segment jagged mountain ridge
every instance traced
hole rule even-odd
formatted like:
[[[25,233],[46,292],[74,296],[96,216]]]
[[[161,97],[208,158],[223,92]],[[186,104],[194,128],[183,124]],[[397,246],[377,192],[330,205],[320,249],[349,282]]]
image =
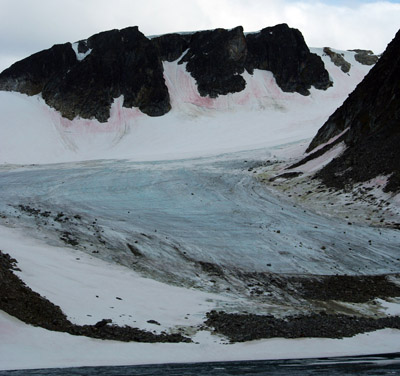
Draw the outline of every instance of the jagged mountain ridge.
[[[333,144],[343,141],[347,147],[342,154],[318,172],[317,177],[328,185],[340,188],[359,182],[364,182],[380,176],[389,177],[383,190],[396,192],[400,190],[400,54],[400,31],[399,31],[379,60],[364,79],[350,95],[343,105],[336,110],[318,132],[306,151],[310,152],[317,147],[342,134]]]
[[[0,90],[16,91],[30,95],[41,94],[46,103],[57,110],[65,117],[71,120],[78,116],[82,118],[95,118],[102,122],[107,121],[114,98],[124,95],[123,107],[137,107],[144,113],[151,116],[160,116],[168,112],[171,107],[168,90],[164,80],[162,62],[176,60],[186,51],[179,63],[187,63],[186,69],[196,80],[198,90],[201,96],[214,98],[225,94],[239,92],[245,89],[246,83],[241,74],[246,71],[253,74],[254,69],[271,71],[282,90],[307,95],[311,86],[321,89],[327,89],[332,83],[320,57],[310,52],[300,31],[290,28],[285,24],[266,28],[257,33],[245,34],[240,26],[231,30],[219,29],[203,31],[186,34],[170,34],[148,39],[136,27],[107,31],[92,36],[75,44],[65,43],[37,53],[14,64],[0,74]]]

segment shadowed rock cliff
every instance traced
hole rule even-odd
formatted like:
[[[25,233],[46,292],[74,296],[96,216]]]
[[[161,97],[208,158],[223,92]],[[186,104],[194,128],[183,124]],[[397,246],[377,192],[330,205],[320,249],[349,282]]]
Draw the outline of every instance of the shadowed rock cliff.
[[[343,139],[348,148],[341,156],[335,159],[318,173],[318,177],[330,186],[343,187],[347,184],[366,181],[380,175],[389,176],[389,181],[385,188],[386,191],[400,191],[400,30],[377,63],[344,103],[328,120],[318,132],[312,141],[307,151],[311,151],[347,129]]]
[[[304,95],[308,95],[311,86],[324,90],[331,86],[331,82],[328,74],[320,57],[310,52],[299,30],[290,28],[285,24],[281,24],[276,26],[262,29],[259,33],[248,34],[246,37],[248,48],[248,57],[246,63],[246,69],[251,73],[256,69],[267,70],[273,73],[277,83],[283,91],[290,92],[297,92]]]

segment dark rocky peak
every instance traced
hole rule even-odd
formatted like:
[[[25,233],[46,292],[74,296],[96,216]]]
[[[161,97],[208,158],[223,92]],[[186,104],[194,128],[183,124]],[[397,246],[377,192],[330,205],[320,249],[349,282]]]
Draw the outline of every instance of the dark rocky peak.
[[[245,87],[245,80],[240,75],[244,70],[247,54],[247,50],[246,41],[243,32],[243,28],[240,26],[231,30],[219,29],[197,32],[192,35],[187,53],[182,58],[179,62],[179,64],[187,62],[186,68],[196,80],[200,95],[214,98],[220,95],[242,91]]]
[[[183,52],[187,50],[189,46],[192,34],[185,34],[174,33],[170,34],[167,34],[152,38],[151,40],[156,47],[159,52],[160,58],[164,61],[172,62],[176,60],[182,56]]]
[[[79,61],[70,43],[53,47],[49,50],[43,51],[14,65],[0,75],[0,90],[15,90],[32,95],[41,92],[46,103],[62,113],[64,117],[72,119],[79,115],[84,118],[96,118],[104,123],[109,118],[110,108],[114,98],[124,95],[124,107],[137,107],[143,112],[151,116],[157,116],[162,115],[169,111],[170,107],[168,91],[163,78],[163,67],[156,47],[135,26],[121,30],[113,30],[97,34],[84,41],[78,42],[78,52],[83,53],[91,51],[83,60]],[[12,86],[12,81],[17,82],[18,87]]]
[[[337,66],[341,68],[341,69],[344,73],[348,73],[349,72],[351,68],[351,64],[344,59],[344,54],[340,53],[337,53],[333,51],[328,47],[324,47],[323,50],[324,54],[328,55],[333,63]]]
[[[364,65],[372,65],[376,64],[379,59],[379,57],[372,52],[374,51],[368,50],[355,49],[353,50],[348,50],[355,52],[355,60]]]
[[[332,85],[328,74],[320,57],[310,52],[300,31],[296,29],[289,28],[287,24],[281,24],[276,26],[264,28],[259,33],[251,33],[246,36],[248,51],[248,55],[246,63],[246,68],[251,74],[254,69],[269,70],[274,74],[277,83],[283,91],[290,92],[297,92],[307,96],[312,85],[319,89],[325,90]]]
[[[161,116],[170,110],[169,94],[163,75],[162,61],[175,61],[184,54],[179,63],[186,63],[186,69],[195,78],[200,96],[215,97],[244,90],[246,83],[241,74],[246,70],[251,73],[256,69],[269,70],[274,74],[277,84],[285,91],[309,94],[308,89],[313,85],[319,89],[326,89],[331,85],[328,74],[320,57],[310,52],[300,32],[283,24],[245,36],[241,25],[231,30],[220,29],[184,34],[170,34],[148,39],[135,27],[108,31],[97,34],[73,44],[58,45],[34,55],[15,64],[0,74],[0,90],[13,90],[32,95],[40,93],[47,104],[59,111],[64,117],[72,119],[78,116],[85,118],[95,118],[104,123],[109,117],[111,105],[116,97],[124,96],[123,106],[128,108],[137,107],[143,112],[151,116]]]
[[[58,110],[66,117],[72,119],[78,115],[85,118],[90,118],[94,117],[103,122],[109,118],[110,107],[114,99],[122,95],[124,96],[123,106],[128,108],[137,107],[143,112],[151,116],[157,116],[162,115],[169,111],[170,107],[168,91],[163,78],[163,67],[155,47],[135,26],[120,30],[113,30],[97,34],[78,44],[78,51],[86,52],[90,49],[90,54],[76,65],[68,72],[58,75],[56,79],[50,81],[43,92],[43,97],[47,103]]]
[[[390,175],[389,181],[385,188],[388,191],[400,191],[400,30],[379,60],[363,80],[350,95],[340,108],[335,111],[319,131],[312,141],[307,151],[311,151],[318,146],[329,141],[333,137],[347,130],[342,137],[347,146],[345,152],[320,171],[319,177],[329,185],[340,187],[357,182],[363,182],[380,175]]]
[[[35,95],[42,92],[47,82],[57,76],[61,70],[66,72],[77,63],[76,55],[71,47],[71,43],[55,45],[49,49],[36,53],[22,60],[15,63],[5,70],[0,75],[0,90],[15,91],[30,95]]]
[[[300,31],[290,28],[286,23],[272,27],[266,28],[257,33],[244,34],[241,25],[231,30],[221,29],[211,30],[194,33],[189,40],[185,39],[184,47],[188,46],[188,51],[179,63],[187,62],[187,69],[196,80],[200,95],[214,97],[220,95],[242,91],[245,87],[245,81],[241,75],[246,69],[251,75],[255,69],[271,71],[282,90],[289,92],[297,92],[307,96],[312,85],[319,89],[327,89],[332,83],[320,57],[310,52]],[[173,37],[179,42],[178,46],[183,46],[178,37]],[[183,51],[183,47],[174,51]]]

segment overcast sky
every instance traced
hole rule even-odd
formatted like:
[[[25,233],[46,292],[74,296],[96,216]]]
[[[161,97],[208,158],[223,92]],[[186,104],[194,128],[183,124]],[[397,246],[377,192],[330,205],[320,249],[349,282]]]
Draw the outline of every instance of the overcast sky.
[[[381,53],[400,28],[400,0],[381,1],[371,0],[322,0],[318,1],[304,0],[67,0],[0,0],[0,72],[14,62],[57,43],[73,42],[101,31],[137,25],[145,35],[161,34],[177,31],[186,31],[210,29],[218,27],[229,28],[242,25],[246,31],[255,31],[284,22],[301,30],[308,45],[312,47],[330,46],[339,49],[351,49],[356,48],[371,49],[377,53]]]

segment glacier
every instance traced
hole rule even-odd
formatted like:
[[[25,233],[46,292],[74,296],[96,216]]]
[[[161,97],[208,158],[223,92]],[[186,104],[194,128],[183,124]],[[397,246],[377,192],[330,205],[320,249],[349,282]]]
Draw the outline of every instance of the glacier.
[[[321,56],[334,84],[326,91],[311,89],[311,96],[281,92],[270,72],[256,70],[253,75],[245,74],[246,88],[243,92],[212,98],[198,96],[194,79],[176,62],[164,62],[164,76],[171,98],[172,111],[160,118],[151,118],[134,109],[122,108],[123,98],[115,98],[108,123],[79,118],[68,120],[46,105],[39,95],[31,97],[11,92],[0,92],[0,249],[16,258],[21,269],[17,274],[31,288],[61,307],[72,323],[93,324],[106,317],[119,325],[132,325],[155,332],[180,330],[192,338],[192,344],[146,344],[109,342],[72,336],[29,326],[4,313],[0,314],[0,369],[95,365],[147,364],[164,362],[286,358],[362,354],[400,351],[399,331],[386,329],[345,339],[269,339],[228,345],[225,338],[213,335],[201,327],[206,313],[215,308],[229,312],[244,311],[284,316],[291,312],[308,313],[320,305],[299,298],[293,299],[275,285],[261,294],[255,293],[259,276],[395,274],[399,268],[398,250],[399,234],[395,229],[370,226],[361,220],[350,223],[332,209],[320,210],[315,206],[294,200],[260,179],[258,175],[303,154],[309,140],[370,69],[354,60],[354,52],[341,52],[352,65],[350,73],[342,73],[319,48],[311,50]],[[338,304],[337,311],[385,313],[387,307],[396,310],[399,301],[377,300],[370,304]],[[155,327],[149,320],[155,320],[161,324]]]

